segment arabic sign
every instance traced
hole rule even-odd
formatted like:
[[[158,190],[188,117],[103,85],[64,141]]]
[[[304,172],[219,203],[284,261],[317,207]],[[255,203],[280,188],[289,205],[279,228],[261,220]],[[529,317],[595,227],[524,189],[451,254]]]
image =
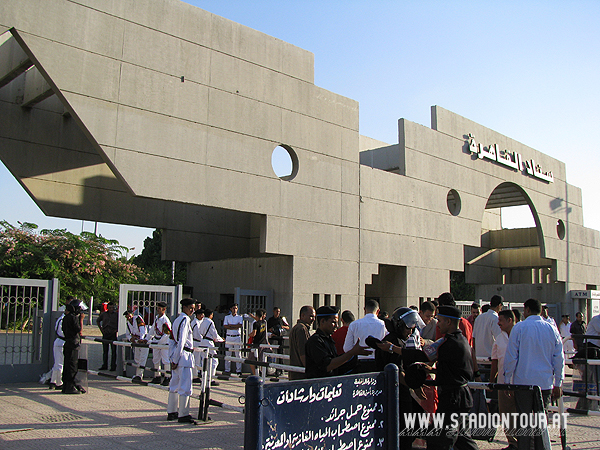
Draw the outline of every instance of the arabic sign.
[[[479,159],[485,158],[503,165],[514,170],[523,172],[529,175],[552,184],[554,180],[552,172],[543,172],[541,166],[532,159],[528,160],[524,160],[521,154],[514,152],[510,152],[506,149],[501,151],[498,144],[491,144],[485,148],[482,143],[476,142],[473,134],[469,133],[469,149],[472,154],[476,154]]]
[[[386,372],[296,381],[263,386],[262,400],[258,408],[260,431],[257,436],[259,444],[253,448],[265,450],[285,449],[316,450],[340,450],[387,449],[397,448],[397,442],[390,443],[390,428],[397,430],[398,420],[397,369],[391,375],[386,367]],[[390,378],[396,378],[390,382],[396,386],[393,393],[389,393]],[[397,438],[397,431],[392,431]],[[246,403],[247,409],[252,407]]]

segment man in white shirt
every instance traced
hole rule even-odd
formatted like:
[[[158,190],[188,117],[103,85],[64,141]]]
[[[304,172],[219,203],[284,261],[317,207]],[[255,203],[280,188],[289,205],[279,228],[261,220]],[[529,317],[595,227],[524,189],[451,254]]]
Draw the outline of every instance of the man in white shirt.
[[[195,310],[193,314],[194,318],[191,320],[191,327],[193,335],[194,346],[196,347],[200,346],[202,339],[202,334],[200,334],[200,327],[205,317],[205,310],[202,308]],[[199,377],[202,372],[202,363],[200,358],[196,354],[197,357],[195,358],[196,362],[195,370],[193,382],[199,383],[201,381]],[[198,305],[196,303],[195,307]]]
[[[233,304],[230,308],[231,313],[225,317],[223,322],[226,333],[226,348],[229,350],[225,352],[227,356],[232,356],[237,358],[241,358],[241,342],[242,344],[241,334],[243,323],[243,317],[237,314],[238,310],[238,304]],[[225,373],[228,374],[231,372],[231,361],[226,360],[224,365]],[[236,362],[236,371],[238,375],[241,375],[242,369],[242,362]]]
[[[563,314],[559,326],[559,331],[560,335],[563,340],[563,345],[564,349],[565,359],[573,357],[575,353],[573,341],[571,338],[570,328],[572,324],[570,321],[570,316],[567,314]]]
[[[153,325],[150,330],[152,337],[150,341],[151,344],[160,345],[168,345],[171,331],[171,324],[170,320],[166,314],[166,310],[167,304],[164,302],[158,302],[156,306],[156,314]],[[163,380],[160,370],[161,362],[164,371],[170,371],[170,365],[168,349],[163,349],[153,348],[153,364],[156,371],[152,383],[168,385],[170,378],[167,374]]]
[[[417,326],[421,336],[425,340],[425,344],[428,345],[434,342],[436,334],[437,319],[434,317],[435,313],[435,306],[432,302],[428,301],[424,301],[420,306],[418,315],[425,326],[421,327]]]
[[[503,384],[505,382],[504,377],[504,363],[505,355],[511,331],[517,320],[512,310],[504,310],[499,312],[498,324],[501,330],[501,334],[496,339],[493,345],[492,352],[492,361],[490,377],[490,382]],[[498,393],[498,406],[500,414],[511,414],[517,412],[513,397],[510,391],[500,390]],[[505,432],[509,446],[502,450],[517,450],[518,446],[514,431],[516,427],[513,423],[511,427],[505,428]]]
[[[349,325],[343,348],[345,352],[349,352],[358,342],[362,346],[366,346],[365,341],[367,337],[372,336],[380,340],[382,340],[387,334],[385,323],[376,317],[379,312],[379,303],[373,299],[366,300],[364,309],[365,315],[363,318],[356,320]],[[357,373],[366,373],[376,371],[375,362],[375,357],[373,351],[371,354],[366,356],[359,356],[358,363],[356,370]]]
[[[130,310],[126,310],[123,314],[126,318],[126,340],[134,344],[137,343],[143,344],[147,343],[146,339],[147,333],[147,327],[143,319],[139,314],[134,316],[133,312]],[[147,360],[149,351],[149,347],[133,347],[134,361],[137,365],[136,370],[136,374],[132,379],[132,381],[142,381],[144,370]]]
[[[498,312],[502,310],[504,300],[502,296],[498,295],[494,295],[490,301],[490,308],[484,313],[479,315],[475,320],[473,330],[473,339],[476,356],[478,358],[491,358],[492,349],[495,339],[502,333],[498,325]]]
[[[218,359],[215,357],[216,353],[214,342],[224,342],[223,338],[219,336],[213,321],[213,311],[208,308],[204,310],[204,318],[198,328],[198,334],[201,336],[200,347],[209,347],[208,354],[214,356],[209,359],[208,365],[209,363],[208,371],[210,372],[211,386],[218,386],[219,384],[215,379],[214,381],[218,364]],[[207,355],[203,351],[200,355],[200,362],[199,367],[203,368],[204,360]]]
[[[544,410],[547,410],[551,398],[556,399],[562,395],[562,383],[564,379],[564,360],[562,340],[556,327],[543,320],[540,315],[542,308],[541,303],[535,299],[528,299],[524,304],[524,315],[525,319],[514,326],[510,335],[504,362],[505,383],[510,384],[537,386],[541,387]],[[515,403],[520,414],[532,414],[534,404],[533,391],[519,391],[514,392]],[[519,448],[529,448],[532,434],[527,432],[522,436],[518,436]],[[536,448],[542,448],[542,436],[534,436]]]
[[[589,335],[600,336],[600,314],[593,317],[588,324],[586,334]],[[600,347],[600,339],[590,339],[587,341],[599,347]]]
[[[182,307],[182,311],[173,324],[171,336],[169,343],[169,357],[171,364],[172,372],[172,376],[169,388],[169,393],[167,411],[167,420],[177,420],[182,423],[195,423],[189,412],[190,402],[190,397],[192,393],[192,370],[194,366],[193,341],[193,336],[190,323],[192,322],[190,318],[194,309],[194,299],[186,298],[180,301]]]

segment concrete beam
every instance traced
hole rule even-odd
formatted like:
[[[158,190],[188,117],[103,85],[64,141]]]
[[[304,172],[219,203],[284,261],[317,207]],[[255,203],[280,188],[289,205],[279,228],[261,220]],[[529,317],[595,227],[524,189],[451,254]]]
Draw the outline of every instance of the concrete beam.
[[[9,83],[28,69],[33,66],[33,62],[29,58],[17,42],[14,37],[11,37],[0,46],[0,88],[1,88]]]
[[[24,95],[22,107],[31,107],[54,94],[53,90],[47,81],[36,67],[33,67],[25,73],[25,80]]]

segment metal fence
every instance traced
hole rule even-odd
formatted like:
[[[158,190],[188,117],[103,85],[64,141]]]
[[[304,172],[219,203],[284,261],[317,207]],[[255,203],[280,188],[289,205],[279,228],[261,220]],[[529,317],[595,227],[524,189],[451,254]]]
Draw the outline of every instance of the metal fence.
[[[5,278],[0,278],[0,382],[15,381],[31,381],[45,371],[48,361],[48,348],[52,339],[50,318],[52,310],[56,309],[58,302],[58,280],[36,280]]]

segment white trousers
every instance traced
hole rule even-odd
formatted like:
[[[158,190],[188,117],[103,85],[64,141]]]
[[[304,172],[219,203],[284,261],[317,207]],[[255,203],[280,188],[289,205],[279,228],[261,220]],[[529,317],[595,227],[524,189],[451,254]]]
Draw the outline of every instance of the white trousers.
[[[51,382],[58,386],[62,386],[62,375],[64,360],[64,355],[63,350],[64,340],[56,338],[54,342],[53,348],[54,364],[52,369]]]
[[[227,344],[232,343],[236,343],[241,344],[241,336],[226,336],[226,348],[231,350],[226,351],[226,355],[236,357],[241,358],[240,346],[231,346]],[[226,372],[231,372],[230,367],[231,369],[231,362],[226,359],[224,367]],[[241,373],[242,367],[242,362],[236,362],[236,372]]]
[[[169,387],[169,394],[167,410],[168,413],[178,412],[178,417],[184,417],[190,415],[189,412],[190,397],[192,393],[192,367],[182,367],[178,366],[177,369],[172,370],[172,375]]]
[[[208,352],[204,351],[200,353],[200,361],[199,365],[201,371],[203,367],[204,361],[208,354],[215,356],[217,352],[214,348],[214,342],[206,340],[202,340],[200,344],[203,347],[209,347]],[[209,365],[208,369],[211,374],[211,378],[215,378],[218,364],[218,359],[213,357],[214,358],[209,358]]]
[[[161,361],[164,369],[165,368],[170,364],[169,359],[168,349],[159,349],[153,348],[153,362],[155,370],[160,368]]]
[[[145,347],[134,347],[134,359],[135,363],[143,367],[136,367],[136,376],[143,377],[144,369],[148,358],[149,348]]]

